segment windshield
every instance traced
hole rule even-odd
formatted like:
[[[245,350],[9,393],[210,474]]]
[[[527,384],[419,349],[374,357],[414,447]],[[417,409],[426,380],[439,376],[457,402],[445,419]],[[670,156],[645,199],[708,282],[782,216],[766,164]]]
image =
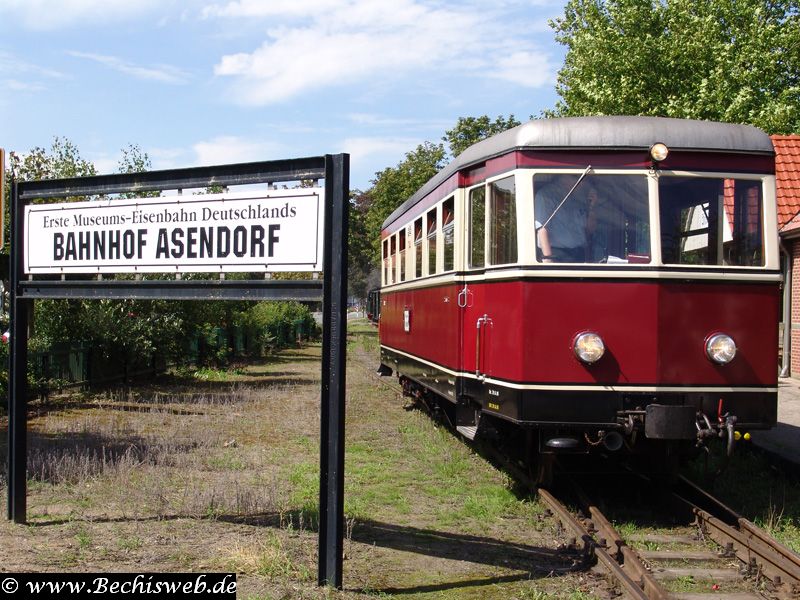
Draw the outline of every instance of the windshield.
[[[587,175],[564,202],[565,197],[579,180],[580,174],[537,174],[534,178],[534,211],[538,260],[546,262],[593,263],[651,263],[647,178],[643,175]]]
[[[660,213],[662,240],[662,255],[664,264],[755,266],[764,266],[762,214],[762,187],[760,181],[727,178],[683,177],[661,176],[659,180]]]

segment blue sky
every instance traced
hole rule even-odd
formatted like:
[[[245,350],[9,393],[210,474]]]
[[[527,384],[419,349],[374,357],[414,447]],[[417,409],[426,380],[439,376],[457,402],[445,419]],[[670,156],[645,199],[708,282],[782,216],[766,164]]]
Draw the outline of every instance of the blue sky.
[[[133,143],[143,148],[157,169],[350,152],[352,188],[367,189],[376,171],[395,164],[424,140],[437,141],[459,116],[515,114],[520,121],[555,105],[555,74],[563,59],[563,49],[554,42],[547,20],[562,14],[563,0],[460,0],[0,0],[0,147],[24,153],[36,145],[48,148],[54,136],[68,137],[101,172],[116,172],[121,149]]]

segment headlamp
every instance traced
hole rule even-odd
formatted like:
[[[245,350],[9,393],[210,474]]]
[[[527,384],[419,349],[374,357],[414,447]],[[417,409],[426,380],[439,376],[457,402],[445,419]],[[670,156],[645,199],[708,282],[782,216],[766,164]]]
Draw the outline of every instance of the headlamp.
[[[736,355],[737,348],[733,339],[725,333],[718,333],[710,336],[707,340],[705,346],[707,357],[713,362],[720,365],[724,365],[730,363]]]
[[[573,351],[578,359],[587,364],[592,364],[597,362],[604,355],[605,347],[601,337],[597,334],[592,332],[584,332],[577,335],[573,343]]]

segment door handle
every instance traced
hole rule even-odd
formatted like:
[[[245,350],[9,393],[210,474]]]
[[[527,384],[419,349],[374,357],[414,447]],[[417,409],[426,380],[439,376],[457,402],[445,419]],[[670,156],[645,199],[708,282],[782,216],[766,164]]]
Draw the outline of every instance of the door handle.
[[[471,290],[465,285],[463,289],[459,292],[457,299],[458,306],[461,308],[471,307],[473,305],[472,302],[473,295]]]

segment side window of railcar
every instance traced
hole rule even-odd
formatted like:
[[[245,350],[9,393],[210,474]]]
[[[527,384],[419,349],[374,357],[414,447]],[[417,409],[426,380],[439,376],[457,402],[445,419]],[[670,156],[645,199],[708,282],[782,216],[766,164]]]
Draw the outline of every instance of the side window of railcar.
[[[399,239],[399,268],[400,272],[399,277],[399,282],[404,282],[406,279],[406,240],[407,236],[406,229],[404,228],[398,233]]]
[[[437,229],[436,208],[435,208],[427,212],[427,232],[428,254],[428,275],[432,275],[436,273],[437,241]]]
[[[474,268],[483,267],[485,264],[485,240],[486,194],[484,185],[470,190],[469,195],[470,217],[470,240],[469,267]]]
[[[418,278],[422,277],[423,267],[423,254],[422,250],[423,248],[422,243],[423,239],[422,224],[422,216],[414,222],[414,239],[415,273],[415,277]]]
[[[668,264],[748,266],[764,266],[763,235],[762,186],[760,181],[697,177],[661,177],[659,181],[659,194],[663,261]]]
[[[397,238],[397,234],[391,236],[390,241],[390,281],[387,283],[391,284],[395,282],[397,277],[396,272],[396,266]]]
[[[390,284],[389,267],[390,262],[389,255],[389,240],[384,238],[382,245],[382,252],[383,258],[382,262],[383,266],[383,284],[386,285]]]
[[[588,175],[579,182],[579,174],[537,174],[534,178],[534,213],[538,261],[568,263],[651,263],[649,210],[647,182],[645,175]]]
[[[505,264],[517,262],[517,230],[514,176],[489,183],[489,201],[490,205],[489,212],[490,223],[489,234],[489,262],[494,265]]]
[[[450,198],[444,202],[442,209],[442,227],[444,263],[443,270],[449,271],[454,269],[454,245],[455,241],[454,220],[454,199]]]

